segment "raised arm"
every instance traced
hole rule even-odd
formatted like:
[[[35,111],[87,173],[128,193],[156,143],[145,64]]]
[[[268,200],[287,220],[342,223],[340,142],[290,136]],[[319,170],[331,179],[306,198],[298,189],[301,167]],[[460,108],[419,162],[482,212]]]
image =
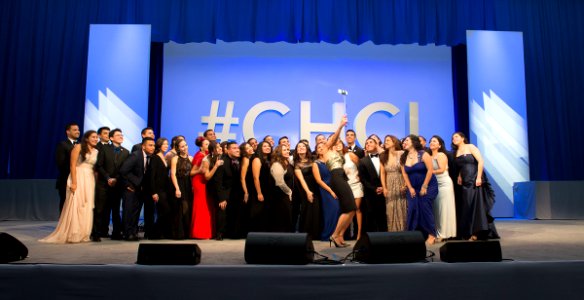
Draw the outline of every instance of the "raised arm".
[[[325,147],[327,150],[332,148],[336,143],[342,129],[347,123],[347,118],[345,114],[341,119],[339,123],[339,125],[337,129],[330,139],[329,138],[325,144]]]
[[[220,158],[218,158],[215,163],[213,167],[214,168],[210,168],[210,162],[207,158],[202,161],[201,168],[203,168],[205,176],[205,179],[208,181],[214,176],[217,171],[218,168],[223,164],[223,160]]]

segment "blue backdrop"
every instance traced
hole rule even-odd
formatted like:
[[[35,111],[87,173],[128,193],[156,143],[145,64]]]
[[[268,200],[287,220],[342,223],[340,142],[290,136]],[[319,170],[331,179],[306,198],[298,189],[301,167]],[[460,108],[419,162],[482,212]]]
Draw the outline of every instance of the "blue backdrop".
[[[584,111],[584,101],[580,100],[581,80],[584,76],[584,17],[584,2],[577,0],[373,0],[272,1],[268,0],[152,0],[148,1],[114,0],[79,1],[74,0],[4,0],[0,4],[0,127],[4,140],[0,145],[0,178],[55,178],[56,172],[52,156],[54,145],[64,137],[64,124],[70,121],[83,121],[89,23],[152,24],[152,40],[156,42],[214,42],[218,41],[321,42],[337,43],[344,41],[359,44],[370,41],[376,44],[435,44],[453,46],[465,43],[466,29],[517,31],[524,32],[529,148],[532,180],[551,180],[584,179],[584,160],[580,158],[584,143],[584,128],[578,121]],[[160,81],[151,81],[152,95],[160,95]],[[147,122],[156,122],[156,113]],[[160,63],[154,68],[160,72]]]
[[[181,44],[169,43],[165,48],[164,79],[161,132],[162,136],[170,137],[181,133],[191,142],[208,127],[214,129],[219,140],[234,140],[241,142],[252,137],[261,138],[269,134],[277,140],[280,136],[288,136],[293,146],[301,137],[313,141],[317,133],[334,133],[345,105],[351,128],[355,129],[359,141],[363,145],[367,136],[373,132],[382,137],[387,134],[403,137],[410,133],[409,122],[415,122],[416,132],[428,137],[436,133],[448,139],[454,129],[454,116],[451,73],[451,50],[446,46],[390,45],[375,45],[369,42],[360,45],[348,44],[307,43],[301,44],[279,43],[220,42],[216,44],[202,43]],[[204,121],[211,115],[212,103],[219,103],[217,116],[223,117],[230,106],[233,110],[231,125]],[[255,117],[252,107],[259,107],[263,101],[273,101],[286,110],[281,112],[267,111]],[[419,111],[411,118],[409,106],[414,102]],[[338,93],[339,87],[350,93],[345,97]],[[301,113],[302,105],[311,107],[307,112]],[[377,112],[365,115],[368,107]],[[332,124],[327,131],[320,124]],[[264,109],[274,109],[268,103]],[[335,103],[340,109],[335,113]]]
[[[521,32],[479,31],[468,31],[467,35],[470,121],[470,137],[481,151],[485,164],[485,170],[495,191],[497,202],[491,213],[495,216],[513,216],[513,188],[514,183],[529,181],[529,163],[527,131],[527,114],[526,109],[523,37]]]

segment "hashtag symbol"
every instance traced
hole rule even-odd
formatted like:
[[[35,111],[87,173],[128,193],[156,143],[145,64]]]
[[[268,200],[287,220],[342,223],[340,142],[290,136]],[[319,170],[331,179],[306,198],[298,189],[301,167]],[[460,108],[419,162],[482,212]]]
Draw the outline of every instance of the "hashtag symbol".
[[[207,129],[213,129],[215,132],[215,126],[218,124],[223,124],[221,133],[216,132],[216,136],[217,140],[223,141],[234,140],[236,139],[236,133],[230,133],[230,129],[231,125],[239,125],[239,118],[232,117],[233,113],[234,105],[234,101],[228,101],[224,117],[220,117],[218,113],[220,101],[218,100],[212,100],[211,108],[209,116],[202,116],[200,121],[204,124],[208,124]],[[201,131],[199,134],[200,135],[204,134]]]

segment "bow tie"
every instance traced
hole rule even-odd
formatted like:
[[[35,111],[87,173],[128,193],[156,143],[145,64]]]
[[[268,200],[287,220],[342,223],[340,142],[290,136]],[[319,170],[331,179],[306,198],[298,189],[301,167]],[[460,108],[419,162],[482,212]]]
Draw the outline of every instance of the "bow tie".
[[[114,153],[116,153],[116,154],[121,152],[121,147],[114,147]]]
[[[380,157],[379,156],[378,152],[377,154],[370,154],[370,158],[376,157]]]

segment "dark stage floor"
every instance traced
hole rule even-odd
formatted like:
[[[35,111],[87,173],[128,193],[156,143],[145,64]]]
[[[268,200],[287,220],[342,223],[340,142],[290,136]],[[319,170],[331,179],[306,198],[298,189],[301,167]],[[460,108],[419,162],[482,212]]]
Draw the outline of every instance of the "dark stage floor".
[[[519,261],[551,261],[584,260],[584,220],[530,220],[500,219],[495,222],[502,238],[500,242],[504,259]],[[112,241],[106,238],[100,243],[88,243],[59,245],[39,243],[37,240],[47,235],[54,229],[56,222],[14,221],[1,221],[0,226],[0,232],[5,232],[17,238],[29,248],[29,257],[18,263],[69,264],[135,264],[139,242]],[[245,240],[226,240],[222,241],[208,240],[188,240],[198,244],[202,251],[201,265],[240,265],[245,264],[244,251]],[[314,246],[316,251],[333,259],[341,259],[351,252],[352,248],[330,248],[328,242],[315,241]],[[436,253],[433,262],[439,262],[439,248],[445,243],[439,243],[426,248]],[[180,243],[185,241],[160,240],[156,243]],[[150,241],[140,241],[146,243]]]

